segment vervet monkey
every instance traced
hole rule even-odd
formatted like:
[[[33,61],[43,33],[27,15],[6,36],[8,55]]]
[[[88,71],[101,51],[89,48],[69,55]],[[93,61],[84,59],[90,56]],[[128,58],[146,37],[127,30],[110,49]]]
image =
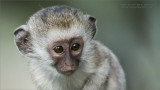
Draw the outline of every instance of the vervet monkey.
[[[15,41],[18,48],[21,53],[25,56],[30,58],[29,65],[30,71],[34,82],[39,90],[125,90],[126,85],[125,84],[125,75],[122,68],[115,55],[105,46],[99,42],[93,39],[95,35],[96,31],[96,20],[94,17],[85,14],[79,10],[68,6],[53,6],[51,7],[45,8],[37,12],[32,16],[31,16],[26,25],[23,25],[17,28],[14,33],[15,37]]]

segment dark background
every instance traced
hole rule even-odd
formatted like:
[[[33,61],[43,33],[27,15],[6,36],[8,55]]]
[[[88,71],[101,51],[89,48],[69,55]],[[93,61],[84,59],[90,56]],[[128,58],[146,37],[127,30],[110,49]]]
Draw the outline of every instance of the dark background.
[[[77,8],[81,10],[85,13],[89,14],[97,18],[98,33],[96,35],[96,39],[100,41],[110,48],[118,57],[126,74],[127,84],[127,90],[160,90],[160,46],[160,0],[27,0],[1,0],[0,3],[0,90],[34,90],[36,89],[31,80],[27,64],[27,59],[20,54],[19,54],[14,42],[13,36],[13,32],[15,28],[19,27],[20,25],[25,24],[31,15],[42,8],[55,5],[68,5]]]

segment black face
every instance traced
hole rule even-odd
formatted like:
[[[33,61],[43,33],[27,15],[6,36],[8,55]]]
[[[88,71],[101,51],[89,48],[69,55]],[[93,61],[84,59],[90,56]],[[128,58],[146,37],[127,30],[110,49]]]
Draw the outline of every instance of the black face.
[[[80,37],[76,37],[74,38],[73,38],[69,40],[54,41],[50,43],[49,44],[48,49],[51,56],[54,61],[55,62],[54,67],[56,67],[57,71],[65,75],[70,75],[75,71],[76,71],[79,65],[80,59],[82,52],[84,43],[82,38]]]

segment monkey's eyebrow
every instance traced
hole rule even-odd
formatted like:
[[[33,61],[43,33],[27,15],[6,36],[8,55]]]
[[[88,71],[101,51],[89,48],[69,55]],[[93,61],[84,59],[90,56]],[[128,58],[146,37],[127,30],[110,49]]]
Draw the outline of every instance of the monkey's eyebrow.
[[[60,39],[62,40],[54,41],[54,43],[67,43],[71,41],[67,39]]]
[[[63,42],[67,43],[77,39],[81,39],[81,37],[79,36],[75,37],[74,37],[62,39],[53,41],[55,43],[63,43],[61,42],[65,43]]]

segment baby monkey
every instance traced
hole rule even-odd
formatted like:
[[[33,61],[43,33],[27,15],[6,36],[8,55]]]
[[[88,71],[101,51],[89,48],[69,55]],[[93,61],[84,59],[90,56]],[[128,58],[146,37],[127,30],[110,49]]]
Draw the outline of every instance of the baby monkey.
[[[32,16],[30,18],[26,25],[23,25],[17,28],[14,33],[15,37],[15,41],[18,48],[21,53],[25,56],[30,58],[29,65],[30,70],[33,80],[39,90],[125,90],[126,85],[125,84],[125,76],[122,68],[115,55],[105,46],[99,42],[93,39],[95,35],[96,31],[96,20],[94,17],[85,14],[79,10],[68,6],[53,6],[51,7],[45,8],[37,12]]]

